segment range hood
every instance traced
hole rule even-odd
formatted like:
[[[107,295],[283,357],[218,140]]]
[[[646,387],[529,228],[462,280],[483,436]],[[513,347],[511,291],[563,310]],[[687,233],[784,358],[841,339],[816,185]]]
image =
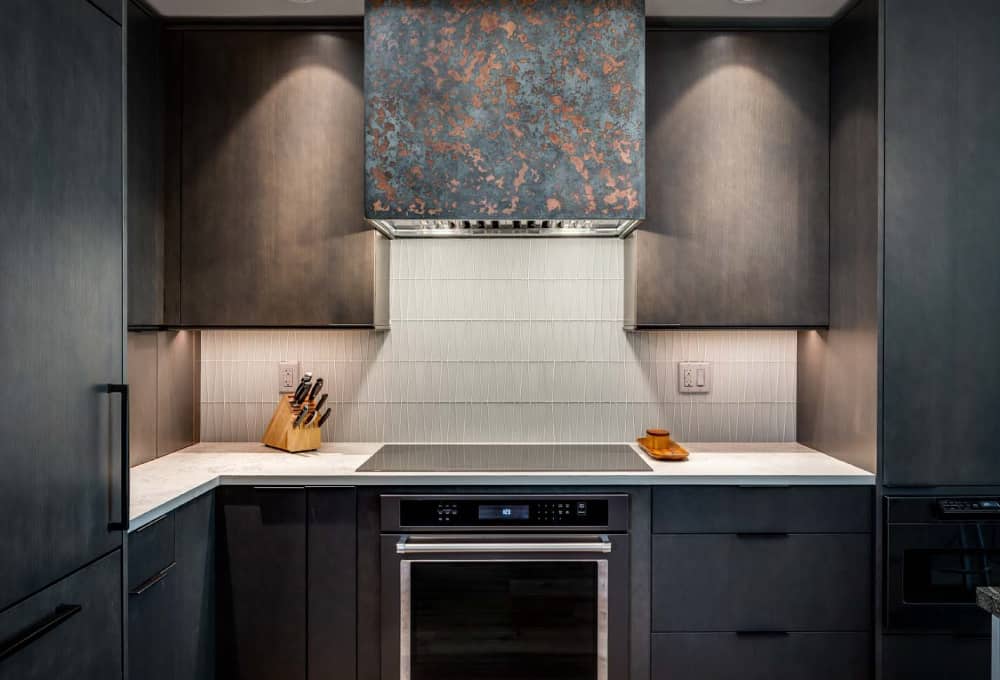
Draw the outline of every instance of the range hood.
[[[626,236],[645,216],[645,12],[643,0],[367,0],[365,13],[366,183],[366,220],[389,237],[532,236]]]

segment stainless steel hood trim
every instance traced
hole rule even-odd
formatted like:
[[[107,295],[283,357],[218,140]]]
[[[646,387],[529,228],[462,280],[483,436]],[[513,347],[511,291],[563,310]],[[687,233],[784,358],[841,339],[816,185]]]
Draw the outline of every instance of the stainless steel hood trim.
[[[487,220],[440,219],[426,220],[401,219],[385,220],[368,218],[367,223],[389,238],[451,238],[474,237],[609,237],[626,238],[642,221],[634,219],[553,219]]]

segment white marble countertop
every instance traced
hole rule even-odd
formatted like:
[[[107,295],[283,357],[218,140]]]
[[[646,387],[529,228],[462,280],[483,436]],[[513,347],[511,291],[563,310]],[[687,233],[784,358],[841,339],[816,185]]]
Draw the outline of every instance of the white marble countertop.
[[[685,462],[662,462],[651,459],[634,446],[653,470],[636,472],[593,472],[359,473],[355,470],[381,447],[380,443],[326,444],[316,453],[293,454],[276,451],[258,443],[201,443],[130,469],[130,531],[175,509],[211,489],[221,485],[440,485],[444,484],[479,485],[875,485],[873,474],[796,443],[683,443],[692,455]]]

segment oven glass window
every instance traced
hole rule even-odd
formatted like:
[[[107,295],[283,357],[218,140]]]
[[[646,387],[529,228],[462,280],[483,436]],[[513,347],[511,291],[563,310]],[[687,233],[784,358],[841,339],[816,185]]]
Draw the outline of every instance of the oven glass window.
[[[411,562],[411,625],[410,656],[412,680],[593,680],[597,679],[598,636],[598,571],[596,562]]]
[[[974,603],[976,599],[975,589],[981,586],[1000,585],[1000,551],[969,547],[948,549],[921,549],[907,550],[904,555],[904,599],[905,603],[950,604]]]

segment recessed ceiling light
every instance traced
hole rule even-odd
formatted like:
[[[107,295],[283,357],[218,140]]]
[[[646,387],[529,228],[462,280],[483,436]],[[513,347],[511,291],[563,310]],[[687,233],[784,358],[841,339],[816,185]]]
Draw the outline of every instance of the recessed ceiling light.
[[[310,4],[316,1],[314,0],[289,0],[287,1],[296,4]]]
[[[763,2],[763,0],[731,0],[733,3],[743,5],[753,4],[757,4]]]

